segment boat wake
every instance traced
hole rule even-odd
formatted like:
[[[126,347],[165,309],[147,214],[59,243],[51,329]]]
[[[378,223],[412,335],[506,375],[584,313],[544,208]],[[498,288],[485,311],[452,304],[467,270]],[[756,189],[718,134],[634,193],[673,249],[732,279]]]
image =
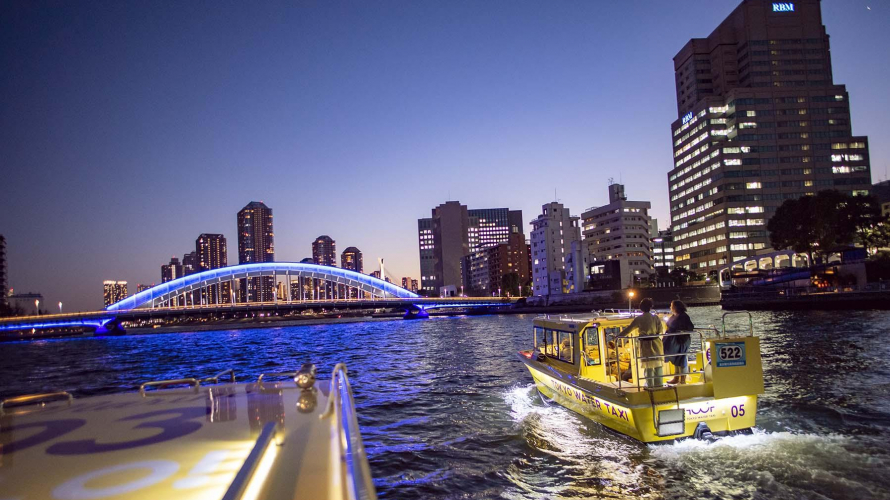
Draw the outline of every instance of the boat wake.
[[[646,445],[609,431],[601,426],[557,405],[547,406],[541,401],[534,384],[512,387],[504,396],[518,431],[529,448],[524,460],[516,461],[504,474],[516,487],[504,493],[505,498],[576,497],[582,495],[598,497],[642,497],[651,495],[675,498],[890,498],[890,478],[876,478],[875,470],[890,470],[890,456],[882,451],[884,446],[878,437],[806,434],[790,432],[772,432],[756,429],[752,433],[722,437],[712,442],[688,439],[671,443]],[[565,474],[552,474],[556,467],[564,469]]]
[[[834,435],[819,435],[755,430],[752,434],[723,437],[711,442],[687,439],[675,443],[649,446],[651,456],[659,461],[664,468],[666,497],[692,496],[726,498],[753,498],[766,496],[772,498],[888,498],[888,482],[875,483],[874,470],[887,469],[890,464],[890,457],[876,453],[878,443],[865,439]]]
[[[541,400],[534,384],[512,387],[504,395],[520,437],[524,439],[527,446],[518,460],[514,460],[503,475],[515,486],[502,493],[505,498],[615,497],[644,496],[653,491],[652,482],[646,475],[646,469],[640,455],[646,448],[628,439],[610,432],[600,426],[558,405],[547,406]]]

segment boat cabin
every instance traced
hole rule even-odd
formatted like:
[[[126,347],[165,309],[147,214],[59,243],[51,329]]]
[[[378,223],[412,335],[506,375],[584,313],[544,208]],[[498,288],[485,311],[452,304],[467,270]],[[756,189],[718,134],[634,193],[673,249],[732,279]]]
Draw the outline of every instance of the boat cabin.
[[[543,316],[534,321],[534,349],[538,354],[538,360],[545,362],[557,370],[589,380],[620,387],[643,387],[652,383],[646,384],[643,379],[642,359],[638,359],[638,351],[636,345],[648,337],[636,337],[618,338],[623,329],[627,327],[639,313],[618,311],[579,315]],[[693,340],[688,353],[689,375],[686,383],[697,383],[702,381],[702,368],[700,332],[692,332]],[[662,381],[674,377],[672,364],[665,362]]]

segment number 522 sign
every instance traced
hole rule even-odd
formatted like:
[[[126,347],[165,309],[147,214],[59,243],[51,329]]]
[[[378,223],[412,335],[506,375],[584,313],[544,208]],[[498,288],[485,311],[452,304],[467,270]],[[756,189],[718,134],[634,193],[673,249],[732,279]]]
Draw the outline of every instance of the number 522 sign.
[[[724,343],[715,343],[716,357],[716,367],[737,367],[746,365],[746,354],[744,342],[726,342]]]

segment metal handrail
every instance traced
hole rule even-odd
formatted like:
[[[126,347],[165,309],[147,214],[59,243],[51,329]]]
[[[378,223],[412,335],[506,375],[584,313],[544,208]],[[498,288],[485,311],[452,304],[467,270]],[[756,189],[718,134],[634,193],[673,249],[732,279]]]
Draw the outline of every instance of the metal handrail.
[[[376,500],[377,496],[373,485],[364,447],[361,437],[354,407],[354,402],[345,364],[339,363],[333,369],[331,379],[330,394],[325,411],[318,418],[325,419],[334,415],[340,438],[339,447],[341,461],[345,464],[347,475],[347,492],[350,500]]]
[[[262,384],[265,377],[274,377],[272,376],[288,377],[292,378],[296,377],[297,373],[296,370],[292,372],[287,372],[265,373],[261,373],[257,380],[257,384]]]
[[[64,390],[59,392],[24,395],[3,399],[0,403],[0,413],[4,410],[5,407],[10,406],[14,407],[47,402],[64,398],[69,402],[73,400],[73,396]]]
[[[646,380],[647,384],[652,380],[669,378],[677,374],[665,374],[648,377],[642,376],[643,370],[640,362],[648,360],[672,358],[681,354],[666,354],[642,357],[636,356],[637,344],[640,340],[647,340],[662,339],[666,337],[686,335],[699,335],[699,350],[692,350],[692,342],[689,352],[702,352],[706,333],[712,333],[719,337],[721,333],[714,327],[698,329],[653,335],[633,336],[622,336],[615,334],[608,334],[605,342],[615,341],[615,349],[606,349],[606,369],[614,365],[619,389],[626,383],[622,378],[620,364],[619,347],[623,347],[629,341],[631,345],[632,357],[636,363],[636,369],[637,373],[636,384],[626,384],[632,387],[635,386],[638,390],[643,388],[639,381]],[[705,370],[703,366],[700,371],[689,372],[684,375],[701,374],[703,378],[703,382],[707,382]]]
[[[199,381],[203,383],[206,382],[211,382],[215,384],[219,382],[219,378],[220,378],[226,375],[230,375],[230,379],[231,383],[236,383],[235,373],[234,369],[228,369],[223,371],[222,371],[211,377],[205,378]]]
[[[221,500],[238,500],[244,497],[251,480],[267,450],[271,446],[275,445],[274,439],[280,429],[280,424],[271,422],[264,425],[253,448],[239,470],[229,487],[226,491]]]
[[[146,392],[145,388],[152,387],[170,385],[177,385],[188,384],[197,392],[200,384],[200,380],[193,378],[185,378],[181,379],[154,381],[144,383],[139,386],[139,393],[144,396]]]
[[[726,317],[730,315],[747,314],[749,322],[749,336],[754,336],[753,317],[750,312],[746,311],[731,311],[729,312],[725,312],[722,316],[722,331],[724,338],[726,335]]]

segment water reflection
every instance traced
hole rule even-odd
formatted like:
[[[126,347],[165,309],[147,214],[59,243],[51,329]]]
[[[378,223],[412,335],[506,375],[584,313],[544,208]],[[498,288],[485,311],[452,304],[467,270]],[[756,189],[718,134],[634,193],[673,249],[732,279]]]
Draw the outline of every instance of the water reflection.
[[[529,347],[532,316],[494,316],[439,318],[421,321],[380,321],[262,329],[8,343],[0,344],[0,398],[25,393],[71,390],[78,396],[133,390],[143,381],[207,376],[232,367],[242,380],[255,380],[260,373],[294,371],[304,362],[315,363],[323,380],[338,361],[347,363],[358,406],[359,422],[381,499],[509,498],[514,499],[575,498],[890,498],[890,446],[886,437],[890,428],[890,347],[886,339],[890,318],[885,312],[865,312],[753,313],[754,326],[761,338],[766,391],[759,403],[757,434],[727,438],[711,445],[688,441],[670,445],[644,446],[557,406],[546,407],[539,399],[527,371],[516,358],[516,351]],[[720,308],[699,308],[689,311],[696,325],[721,324]],[[210,403],[211,418],[231,418],[223,396]],[[279,414],[257,414],[248,406],[251,421],[277,421]],[[730,327],[747,328],[746,318],[736,318]],[[254,396],[276,398],[280,395],[258,393]]]

